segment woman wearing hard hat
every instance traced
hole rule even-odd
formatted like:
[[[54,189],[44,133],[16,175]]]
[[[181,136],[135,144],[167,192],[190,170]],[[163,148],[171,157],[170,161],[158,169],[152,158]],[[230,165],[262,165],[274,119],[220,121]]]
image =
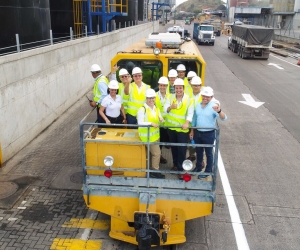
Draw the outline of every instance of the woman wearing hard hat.
[[[169,83],[168,80],[168,78],[164,76],[162,76],[158,81],[158,86],[159,90],[156,94],[156,100],[155,104],[158,109],[159,107],[159,109],[164,120],[166,119],[167,114],[164,110],[164,106],[167,100],[170,98],[171,94],[166,91]],[[169,141],[167,131],[167,129],[161,127],[160,130],[160,141],[163,142],[167,142]],[[160,163],[165,164],[167,163],[167,160],[162,156],[161,155],[160,162]],[[160,149],[162,149],[162,145],[160,145]]]
[[[119,84],[119,95],[122,97],[124,109],[125,111],[125,115],[127,112],[128,102],[129,96],[127,95],[125,95],[124,90],[126,83],[131,83],[132,79],[128,71],[124,68],[122,68],[121,70],[120,68],[118,75],[119,73],[119,79],[122,81]]]
[[[101,103],[101,106],[99,112],[101,116],[104,120],[106,124],[125,124],[126,122],[126,117],[123,105],[122,104],[122,99],[120,95],[118,95],[119,83],[115,80],[111,80],[108,86],[109,93],[110,94],[106,96]]]
[[[139,127],[138,130],[141,141],[146,142],[157,142],[160,140],[159,123],[164,122],[159,109],[155,106],[156,94],[153,89],[148,89],[146,92],[146,102],[143,106],[139,108],[137,115],[138,125],[147,125],[151,128],[145,127]],[[161,154],[161,151],[159,145],[155,145],[151,144],[150,146],[151,162],[151,170],[159,170],[159,166]],[[151,178],[165,178],[165,176],[160,173],[156,172],[151,172],[150,175]]]
[[[146,84],[142,81],[143,77],[142,76],[142,71],[139,67],[135,67],[132,71],[134,82],[130,83],[129,82],[125,84],[125,86],[124,91],[125,95],[129,95],[127,113],[126,115],[128,124],[137,124],[137,118],[136,120],[137,113],[140,107],[142,107],[146,100],[146,90],[150,88],[150,86]]]
[[[167,112],[167,116],[166,120],[165,125],[171,127],[168,130],[169,139],[171,143],[188,143],[189,135],[189,126],[192,121],[194,110],[194,100],[184,93],[184,81],[179,78],[174,81],[175,92],[166,103],[164,107],[165,111]],[[186,158],[186,154],[187,146],[171,146],[173,162],[174,165],[171,170],[177,171],[183,171],[182,164]],[[182,176],[180,173],[179,177],[181,180]],[[176,126],[178,128],[171,128]]]

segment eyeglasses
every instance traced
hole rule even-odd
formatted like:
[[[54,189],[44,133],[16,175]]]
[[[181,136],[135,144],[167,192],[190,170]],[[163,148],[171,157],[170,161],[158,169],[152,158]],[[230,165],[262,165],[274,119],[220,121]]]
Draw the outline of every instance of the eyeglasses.
[[[120,76],[120,78],[127,78],[129,76],[125,75],[121,75],[123,76]]]
[[[133,77],[142,77],[142,75],[133,75]]]
[[[185,73],[185,71],[177,71],[177,73]]]

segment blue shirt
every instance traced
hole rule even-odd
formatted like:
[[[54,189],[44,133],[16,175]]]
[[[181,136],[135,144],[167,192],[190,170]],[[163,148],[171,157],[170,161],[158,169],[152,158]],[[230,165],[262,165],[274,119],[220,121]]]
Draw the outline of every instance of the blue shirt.
[[[218,118],[224,121],[228,119],[227,118],[226,114],[224,119],[220,118],[219,114],[215,111],[212,107],[216,105],[217,104],[213,101],[210,101],[203,109],[202,106],[202,102],[197,104],[195,109],[193,118],[192,125],[194,127],[206,127],[206,129],[197,129],[200,131],[210,131],[214,129],[215,129],[216,119]]]

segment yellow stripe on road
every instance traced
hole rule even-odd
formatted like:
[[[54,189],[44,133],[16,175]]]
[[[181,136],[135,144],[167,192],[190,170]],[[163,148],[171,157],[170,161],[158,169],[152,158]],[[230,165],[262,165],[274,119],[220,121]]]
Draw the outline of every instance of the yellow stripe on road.
[[[97,250],[101,249],[102,243],[102,241],[100,240],[87,240],[73,239],[69,239],[55,238],[50,248],[50,250],[91,250]]]
[[[65,222],[62,226],[62,227],[75,228],[85,228],[94,229],[107,230],[109,227],[110,220],[102,220],[84,219],[72,219],[68,222]]]

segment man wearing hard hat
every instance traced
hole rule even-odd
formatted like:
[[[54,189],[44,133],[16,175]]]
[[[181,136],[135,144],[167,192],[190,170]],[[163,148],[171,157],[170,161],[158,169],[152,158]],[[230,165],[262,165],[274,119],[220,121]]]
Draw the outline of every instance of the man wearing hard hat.
[[[188,143],[189,135],[189,127],[193,117],[194,109],[194,100],[184,93],[184,81],[179,78],[174,81],[175,92],[166,103],[164,107],[165,112],[167,112],[167,116],[165,126],[174,127],[179,127],[177,128],[169,128],[168,131],[169,139],[171,143]],[[171,147],[173,162],[174,166],[170,169],[176,171],[183,171],[182,164],[186,157],[187,146],[173,146]],[[178,178],[182,179],[182,174],[180,174]]]
[[[175,92],[174,82],[176,79],[178,75],[177,71],[175,69],[171,69],[168,73],[169,84],[168,87],[167,92],[171,94],[174,94]]]
[[[129,98],[127,104],[128,105],[127,109],[127,113],[126,115],[128,124],[137,124],[137,118],[136,120],[137,113],[140,107],[142,107],[146,100],[146,90],[150,88],[150,86],[146,84],[142,81],[143,77],[142,76],[142,72],[141,68],[137,67],[134,67],[132,71],[134,82],[130,83],[128,81],[125,85],[124,91],[125,95],[129,95]]]
[[[185,87],[188,86],[189,82],[188,84],[188,80],[186,76],[185,77],[186,69],[185,65],[181,64],[179,64],[176,69],[178,74],[178,78],[182,79],[184,81],[184,85]]]
[[[192,125],[194,127],[201,127],[197,129],[191,129],[190,134],[190,138],[194,140],[196,144],[208,144],[213,145],[215,140],[215,136],[216,120],[218,118],[224,122],[227,118],[226,114],[221,110],[220,105],[213,100],[214,93],[212,87],[203,87],[200,93],[202,97],[202,101],[196,105],[193,118]],[[212,172],[213,162],[213,147],[196,147],[197,158],[196,167],[196,172],[200,172],[202,169],[203,154],[203,150],[205,150],[207,161],[205,172],[208,174]],[[201,174],[197,177],[200,179],[206,179],[207,181],[211,181],[211,175],[201,175]]]
[[[103,123],[104,121],[102,117],[100,115],[99,111],[101,104],[102,101],[107,94],[108,87],[107,86],[109,82],[109,81],[106,76],[105,76],[101,73],[101,69],[99,65],[94,63],[91,67],[90,71],[95,82],[94,83],[93,92],[94,98],[93,96],[93,101],[90,101],[90,106],[93,107],[97,107],[97,123]],[[110,75],[110,80],[116,80],[116,76],[115,72],[117,68],[117,66],[116,65]]]
[[[159,142],[160,138],[159,124],[163,121],[160,111],[155,105],[156,95],[155,91],[152,89],[147,89],[146,94],[146,102],[143,106],[139,108],[137,115],[138,125],[146,125],[151,127],[139,127],[138,130],[141,141],[146,142]],[[151,144],[150,146],[151,162],[151,170],[159,170],[159,167],[161,152],[159,145],[155,145]],[[165,178],[165,176],[160,173],[156,172],[151,172],[150,175],[151,178]]]

